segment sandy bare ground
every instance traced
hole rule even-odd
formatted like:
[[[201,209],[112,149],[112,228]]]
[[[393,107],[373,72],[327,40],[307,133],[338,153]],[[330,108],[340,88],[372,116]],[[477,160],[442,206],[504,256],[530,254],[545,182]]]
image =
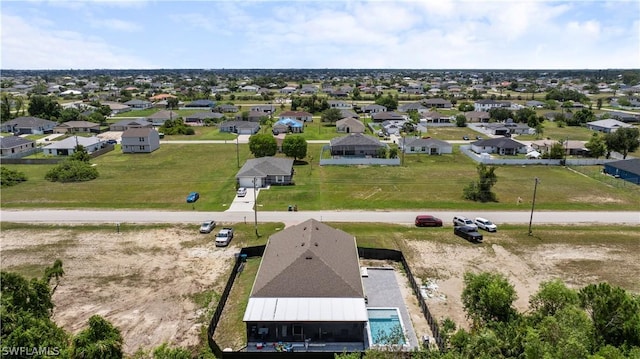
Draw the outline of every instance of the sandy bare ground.
[[[0,232],[0,264],[2,269],[41,275],[43,268],[58,258],[63,259],[65,275],[54,296],[55,305],[54,320],[68,331],[75,333],[86,327],[88,318],[95,314],[103,315],[121,330],[125,341],[125,352],[131,354],[140,348],[149,350],[165,342],[186,347],[200,342],[200,331],[209,319],[202,320],[203,309],[198,307],[192,299],[193,294],[211,290],[221,293],[237,248],[215,248],[212,234],[200,235],[196,228],[174,227],[163,229],[144,229],[121,233],[103,231],[41,230],[4,230]],[[558,277],[575,288],[591,283],[606,281],[639,292],[640,286],[637,275],[640,271],[640,239],[624,245],[584,245],[546,244],[524,247],[514,246],[508,238],[496,238],[478,246],[461,240],[456,244],[433,241],[407,241],[404,249],[417,279],[433,278],[438,287],[427,301],[432,313],[438,319],[449,317],[460,326],[468,327],[460,298],[463,287],[462,277],[465,271],[487,271],[504,273],[516,288],[519,298],[515,304],[520,311],[527,310],[529,296],[537,291],[540,282]],[[403,273],[397,270],[398,276],[417,336],[430,332]]]
[[[81,232],[63,230],[45,231],[1,231],[0,236],[2,245],[1,266],[3,270],[33,268],[34,274],[42,273],[38,265],[49,266],[57,258],[62,259],[65,274],[54,296],[55,307],[54,320],[68,331],[76,333],[86,327],[90,316],[97,314],[104,316],[120,329],[123,335],[125,353],[132,354],[140,348],[151,349],[165,342],[185,347],[198,344],[201,326],[208,325],[208,320],[203,321],[201,317],[203,310],[197,307],[192,298],[193,294],[213,289],[220,293],[234,256],[234,248],[215,248],[213,240],[214,234],[199,234],[195,228],[187,229],[153,229],[116,234],[103,231]]]

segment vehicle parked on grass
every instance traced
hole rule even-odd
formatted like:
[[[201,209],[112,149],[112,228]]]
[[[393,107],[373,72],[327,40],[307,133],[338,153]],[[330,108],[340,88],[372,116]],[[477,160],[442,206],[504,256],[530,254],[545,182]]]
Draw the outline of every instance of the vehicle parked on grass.
[[[218,247],[227,246],[233,238],[234,234],[234,231],[232,227],[224,227],[216,234],[215,241],[215,245]]]
[[[214,220],[210,220],[202,223],[200,229],[200,233],[209,233],[216,227],[216,223]]]
[[[189,203],[195,203],[199,198],[199,193],[197,192],[190,192],[186,199],[186,202]]]
[[[483,235],[477,232],[477,228],[472,227],[468,226],[454,226],[454,234],[471,242],[478,243],[482,243],[483,239]]]
[[[462,139],[467,141],[470,140],[469,136],[466,136],[466,135],[462,137]]]
[[[442,220],[431,215],[418,215],[415,219],[415,226],[420,227],[440,227],[443,225]]]
[[[237,193],[236,193],[238,197],[245,197],[247,193],[247,189],[243,187],[239,187],[241,188],[238,188]]]
[[[487,219],[481,217],[477,217],[474,222],[480,230],[481,229],[485,230],[489,232],[495,232],[497,231],[497,227],[494,223]]]
[[[466,217],[462,216],[454,216],[453,221],[453,225],[456,226],[468,226],[473,228],[476,230],[478,229],[477,225],[470,219]]]

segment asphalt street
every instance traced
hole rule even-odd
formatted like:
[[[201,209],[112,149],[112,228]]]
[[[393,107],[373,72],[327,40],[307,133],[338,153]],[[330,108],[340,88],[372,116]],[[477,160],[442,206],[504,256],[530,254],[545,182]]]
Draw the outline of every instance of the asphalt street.
[[[302,222],[310,218],[328,222],[354,222],[391,223],[412,225],[417,214],[431,214],[442,219],[445,226],[452,226],[452,219],[456,214],[472,218],[480,216],[491,220],[498,224],[528,224],[531,218],[531,210],[513,211],[442,211],[438,210],[428,211],[359,211],[355,210],[335,211],[260,211],[259,207],[257,214],[253,210],[241,211],[212,212],[198,211],[155,211],[133,210],[8,210],[4,209],[0,211],[0,221],[7,222],[36,223],[88,223],[169,223],[198,223],[211,219],[221,222],[235,223],[240,222],[255,223],[256,217],[258,223],[267,222],[283,222],[288,226]],[[640,225],[640,211],[621,211],[617,212],[591,211],[533,211],[532,224],[615,224]]]

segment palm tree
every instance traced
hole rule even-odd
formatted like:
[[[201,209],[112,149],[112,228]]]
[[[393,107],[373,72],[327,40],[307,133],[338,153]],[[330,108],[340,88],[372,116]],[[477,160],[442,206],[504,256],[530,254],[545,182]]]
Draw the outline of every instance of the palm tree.
[[[56,282],[54,286],[51,291],[52,296],[59,284],[59,280],[64,274],[62,262],[60,259],[56,259],[52,267],[48,267],[45,271],[45,280],[48,285],[53,277]]]
[[[98,315],[94,315],[89,320],[89,327],[78,334],[73,340],[72,358],[91,358],[118,359],[123,357],[122,347],[123,341],[120,331],[105,319]]]

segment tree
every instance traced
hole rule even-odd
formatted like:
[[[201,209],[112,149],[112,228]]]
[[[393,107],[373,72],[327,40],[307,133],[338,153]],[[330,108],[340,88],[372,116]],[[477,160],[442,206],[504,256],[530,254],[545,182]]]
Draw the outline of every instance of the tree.
[[[585,309],[592,319],[595,330],[595,338],[598,344],[608,344],[616,346],[640,346],[640,299],[631,295],[621,288],[612,286],[607,283],[601,283],[599,284],[591,284],[581,289],[578,294],[580,302],[580,306]]]
[[[513,117],[513,112],[505,108],[493,108],[488,111],[490,115],[490,118],[493,119],[498,122],[504,122],[508,119]]]
[[[390,158],[394,159],[398,157],[398,153],[399,149],[396,147],[391,147],[389,151],[389,158]]]
[[[502,274],[486,273],[474,274],[468,271],[464,275],[464,288],[462,294],[462,301],[467,315],[473,322],[476,327],[480,325],[495,321],[507,321],[514,317],[516,313],[512,306],[513,302],[518,298],[514,288]]]
[[[567,307],[578,305],[578,296],[577,292],[569,288],[560,280],[556,279],[556,280],[547,281],[540,284],[538,292],[530,297],[529,302],[531,308],[535,314],[541,317],[551,316],[556,314],[560,310]]]
[[[12,95],[5,92],[2,92],[0,96],[0,118],[3,122],[8,121],[12,118],[12,114],[11,111],[14,101],[13,97]]]
[[[537,123],[537,116],[535,110],[534,110],[530,108],[523,108],[518,110],[517,110],[515,114],[515,120],[520,123],[526,123],[528,124],[532,122]],[[533,127],[535,126],[531,126],[529,127]]]
[[[306,157],[307,151],[307,141],[301,136],[286,136],[282,144],[282,150],[286,156],[294,157],[294,161]]]
[[[167,108],[170,109],[174,109],[178,108],[179,102],[178,98],[173,97],[169,97],[168,99],[167,97]]]
[[[52,97],[39,95],[33,95],[30,99],[28,110],[30,116],[38,117],[54,121],[58,120],[60,116],[62,109],[61,105]]]
[[[158,130],[166,135],[191,135],[195,134],[195,130],[192,127],[185,124],[182,119],[170,119],[165,121]]]
[[[336,108],[331,108],[324,111],[321,116],[321,121],[323,122],[327,122],[334,123],[342,118],[342,114],[340,110]]]
[[[586,144],[585,142],[585,148],[589,151],[589,155],[592,157],[598,158],[605,155],[607,151],[607,147],[604,139],[597,133],[593,133],[592,136]]]
[[[640,145],[640,129],[636,127],[630,127],[626,128],[619,128],[614,132],[606,134],[604,138],[608,151],[615,151],[620,153],[623,155],[623,159],[626,159],[628,153],[636,150]]]
[[[474,106],[472,103],[466,102],[461,102],[458,106],[458,110],[462,112],[467,112],[472,111],[474,110]]]
[[[89,327],[79,333],[73,338],[72,345],[72,358],[103,358],[107,359],[124,357],[122,349],[123,341],[120,331],[109,322],[99,315],[93,315],[89,320]]]
[[[60,278],[64,275],[64,271],[62,262],[60,259],[56,259],[52,267],[48,267],[45,271],[45,278],[46,282],[50,285],[52,279],[55,279],[55,285],[51,290],[51,294],[54,294],[59,284]]]
[[[375,103],[379,105],[384,106],[390,111],[397,109],[398,105],[398,101],[397,97],[392,96],[391,93],[387,93],[387,95],[386,96],[382,96],[375,100]]]
[[[565,157],[566,151],[564,144],[562,142],[558,142],[553,144],[550,148],[548,152],[543,154],[543,158],[550,159],[562,159]]]
[[[254,134],[249,139],[249,148],[251,152],[256,158],[275,155],[277,151],[277,144],[276,140],[272,135],[268,134]]]
[[[352,99],[357,101],[361,99],[361,94],[360,90],[356,85],[353,90],[351,94]]]
[[[93,180],[99,176],[98,170],[88,162],[72,159],[68,159],[63,161],[53,168],[48,171],[45,176],[45,179],[54,182],[80,182]]]
[[[542,123],[543,122],[539,122],[535,127],[536,138],[542,138],[542,137],[544,133],[544,127]]]
[[[591,110],[584,108],[583,108],[576,112],[575,112],[572,118],[567,118],[567,124],[570,126],[580,126],[594,120],[595,119],[595,115]]]
[[[466,127],[467,125],[467,120],[466,116],[462,114],[458,114],[455,118],[457,128],[458,127]]]
[[[487,167],[485,164],[481,163],[477,166],[477,172],[479,177],[478,181],[470,183],[463,191],[464,197],[466,199],[483,202],[493,202],[497,201],[494,193],[490,191],[497,181],[497,177],[495,174],[495,166]]]
[[[179,348],[170,348],[166,342],[160,346],[154,349],[153,354],[153,359],[191,359],[192,357],[191,353],[185,349]]]
[[[22,172],[15,170],[2,166],[0,169],[0,187],[7,187],[16,185],[27,180],[26,175]]]
[[[596,105],[598,110],[601,110],[603,103],[603,102],[602,98],[598,98],[597,101],[597,105]]]

